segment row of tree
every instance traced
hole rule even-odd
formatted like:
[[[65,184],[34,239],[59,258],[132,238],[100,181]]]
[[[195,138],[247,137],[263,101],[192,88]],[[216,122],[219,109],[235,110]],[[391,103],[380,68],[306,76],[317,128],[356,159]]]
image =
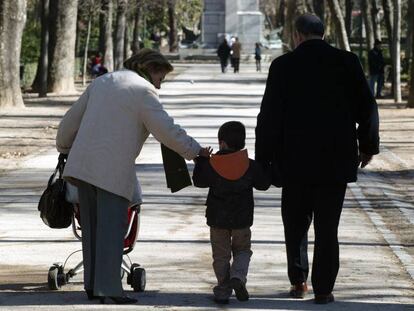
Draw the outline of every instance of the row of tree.
[[[178,44],[177,40],[178,26],[185,25],[190,28],[194,26],[194,20],[200,20],[202,0],[17,0],[0,0],[0,37],[4,44],[0,45],[0,107],[11,106],[23,106],[19,74],[21,44],[27,11],[35,11],[35,14],[28,14],[34,23],[40,23],[40,33],[32,33],[32,41],[36,40],[39,47],[37,71],[32,87],[33,92],[38,92],[40,96],[46,96],[47,92],[51,92],[59,94],[70,93],[75,90],[74,77],[78,74],[75,70],[75,56],[83,56],[83,76],[85,80],[91,34],[97,29],[98,35],[97,46],[92,46],[95,53],[100,52],[103,56],[103,65],[110,71],[120,69],[125,58],[138,51],[143,40],[143,31],[142,27],[149,28],[151,33],[155,31],[168,33],[169,39],[169,49],[172,53],[177,50]],[[27,46],[32,50],[38,47],[32,43]]]
[[[327,26],[326,33],[327,39],[343,49],[348,50],[357,46],[361,57],[373,48],[375,40],[384,41],[387,45],[391,61],[391,71],[392,93],[396,102],[402,102],[401,83],[401,61],[402,57],[409,62],[413,63],[413,56],[414,8],[414,0],[262,0],[262,6],[265,12],[266,19],[271,27],[283,29],[282,34],[287,49],[292,48],[293,23],[296,16],[308,12],[316,14],[322,18]],[[414,66],[411,66],[411,90],[409,98],[409,106],[414,108]],[[403,32],[405,40],[405,51],[401,54],[401,42]],[[362,52],[363,46],[366,52]]]

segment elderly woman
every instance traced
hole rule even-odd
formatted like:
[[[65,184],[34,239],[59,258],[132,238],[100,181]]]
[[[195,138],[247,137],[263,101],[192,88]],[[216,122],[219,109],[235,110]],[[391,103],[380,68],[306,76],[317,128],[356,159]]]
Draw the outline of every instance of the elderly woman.
[[[185,132],[164,110],[156,92],[167,73],[174,69],[162,54],[152,50],[144,49],[124,62],[124,70],[106,74],[94,80],[62,119],[57,134],[56,145],[59,152],[69,154],[64,172],[64,178],[78,187],[82,225],[82,240],[84,271],[84,287],[89,299],[100,299],[103,303],[108,296],[116,304],[135,303],[137,299],[132,299],[124,294],[121,281],[121,265],[123,250],[123,240],[126,229],[128,205],[132,200],[138,186],[135,170],[135,161],[139,154],[143,145],[150,133],[160,142],[189,160],[205,152],[196,141]]]

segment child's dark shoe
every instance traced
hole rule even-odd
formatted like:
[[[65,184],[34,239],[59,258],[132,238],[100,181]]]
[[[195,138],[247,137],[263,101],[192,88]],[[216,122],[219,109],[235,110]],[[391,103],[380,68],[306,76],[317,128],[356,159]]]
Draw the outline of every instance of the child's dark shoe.
[[[245,301],[249,300],[249,294],[244,283],[239,279],[237,278],[233,278],[230,280],[230,284],[233,289],[235,292],[237,300],[241,301]]]

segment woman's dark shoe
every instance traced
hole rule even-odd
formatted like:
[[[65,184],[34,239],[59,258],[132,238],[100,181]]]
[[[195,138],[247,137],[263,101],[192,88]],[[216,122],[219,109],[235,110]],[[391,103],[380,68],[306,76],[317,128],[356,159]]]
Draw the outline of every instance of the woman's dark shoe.
[[[95,296],[93,293],[93,290],[87,289],[85,289],[86,295],[87,293],[88,300],[89,300],[99,299],[100,297],[99,296]]]
[[[105,304],[105,299],[108,298],[112,300],[115,304],[133,304],[137,303],[138,300],[134,298],[131,298],[127,296],[119,297],[110,297],[100,296],[99,299],[101,304]]]

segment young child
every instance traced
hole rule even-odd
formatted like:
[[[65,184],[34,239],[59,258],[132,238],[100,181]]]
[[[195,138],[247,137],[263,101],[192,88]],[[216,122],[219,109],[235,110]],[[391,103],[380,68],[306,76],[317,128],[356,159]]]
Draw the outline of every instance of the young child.
[[[270,176],[267,176],[261,166],[253,160],[248,158],[247,150],[242,150],[245,145],[245,127],[241,122],[232,121],[223,124],[219,129],[218,136],[220,150],[209,158],[203,157],[197,157],[193,175],[193,180],[196,187],[209,188],[206,213],[207,223],[210,227],[210,236],[213,258],[213,267],[218,283],[213,289],[215,301],[220,304],[227,304],[234,288],[236,298],[240,301],[246,301],[250,298],[245,285],[251,254],[251,233],[250,228],[253,223],[253,211],[254,207],[253,192],[253,187],[259,190],[267,190],[270,185]],[[229,263],[233,253],[233,263]]]

